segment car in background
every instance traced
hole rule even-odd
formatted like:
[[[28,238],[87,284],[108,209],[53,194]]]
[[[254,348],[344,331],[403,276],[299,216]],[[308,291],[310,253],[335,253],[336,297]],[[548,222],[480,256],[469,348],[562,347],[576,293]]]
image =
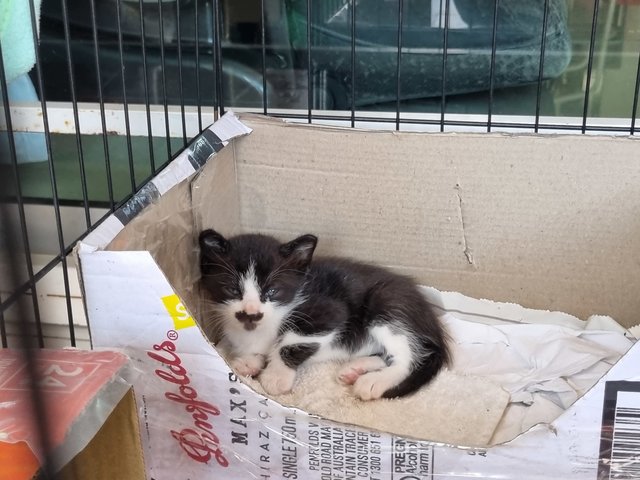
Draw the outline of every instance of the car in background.
[[[312,108],[334,110],[372,106],[399,99],[406,101],[487,90],[535,83],[539,79],[541,50],[544,41],[543,79],[558,77],[567,67],[572,56],[565,0],[403,0],[401,62],[398,70],[398,0],[264,0],[264,33],[260,0],[67,0],[70,56],[77,101],[98,101],[98,66],[95,59],[94,22],[99,64],[99,75],[104,101],[121,103],[125,94],[129,103],[215,105],[220,92],[225,106],[261,108],[265,100],[269,108],[307,108],[310,80]],[[71,93],[62,0],[45,0],[42,5],[40,54],[47,100],[70,101]],[[216,39],[220,40],[222,83],[216,85]],[[352,46],[352,16],[355,3],[355,42]],[[443,92],[444,37],[447,42]],[[449,20],[446,35],[444,18],[448,10]],[[220,5],[220,17],[214,15],[215,4]],[[215,27],[215,18],[221,26],[218,36]]]

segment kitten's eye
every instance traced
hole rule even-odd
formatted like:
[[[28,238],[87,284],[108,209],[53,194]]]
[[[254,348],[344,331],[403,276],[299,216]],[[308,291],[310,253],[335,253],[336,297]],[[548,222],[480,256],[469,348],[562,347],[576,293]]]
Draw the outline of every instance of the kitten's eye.
[[[235,287],[225,287],[224,289],[223,287],[223,292],[227,295],[233,297],[241,297],[242,293],[239,288]]]
[[[271,288],[267,290],[265,294],[265,298],[268,300],[270,300],[278,293],[278,289],[276,288]]]

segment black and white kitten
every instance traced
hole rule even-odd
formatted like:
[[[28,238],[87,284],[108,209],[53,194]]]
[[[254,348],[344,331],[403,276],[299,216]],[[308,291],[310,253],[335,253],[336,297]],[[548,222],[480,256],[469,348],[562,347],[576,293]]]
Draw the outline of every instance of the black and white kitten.
[[[345,362],[339,373],[339,381],[353,386],[354,395],[364,400],[402,396],[413,392],[431,380],[448,361],[449,355],[443,328],[413,281],[378,267],[339,258],[312,258],[317,242],[314,235],[304,235],[282,245],[273,237],[256,234],[240,235],[227,239],[212,229],[200,233],[202,285],[213,301],[212,322],[220,322],[222,337],[219,345],[238,374],[248,376],[259,376],[260,383],[268,394],[282,394],[292,390],[298,366],[304,363],[337,360]]]

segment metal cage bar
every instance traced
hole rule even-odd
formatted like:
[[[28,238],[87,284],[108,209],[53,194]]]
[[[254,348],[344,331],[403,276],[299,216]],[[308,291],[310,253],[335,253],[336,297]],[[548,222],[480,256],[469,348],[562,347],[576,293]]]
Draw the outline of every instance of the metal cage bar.
[[[148,75],[148,63],[146,49],[146,29],[144,19],[144,7],[143,0],[138,0],[138,6],[140,13],[140,35],[142,58],[144,97],[144,102],[146,110],[147,132],[148,138],[149,160],[152,173],[156,171],[155,158],[153,144],[153,135],[151,122],[149,90]]]
[[[124,115],[126,138],[127,151],[129,167],[131,190],[133,192],[135,191],[137,186],[133,156],[130,121],[129,118],[129,107],[127,93],[123,44],[122,25],[122,0],[116,0],[116,14],[118,34],[117,37],[118,47],[120,62],[120,73],[122,88],[122,95]]]
[[[216,102],[215,102],[218,108],[218,115],[221,116],[225,114],[224,100],[223,77],[223,63],[221,43],[222,39],[222,17],[221,13],[220,0],[214,0],[213,19],[213,32],[214,44],[213,49],[215,66]]]
[[[397,46],[396,75],[395,79],[396,85],[396,100],[395,123],[395,129],[400,131],[400,114],[401,92],[401,68],[402,54],[403,34],[404,16],[403,12],[404,2],[403,0],[399,0],[398,5],[398,17],[397,40]]]
[[[101,75],[102,71],[100,66],[99,55],[99,48],[98,31],[96,19],[96,13],[95,0],[89,0],[91,16],[91,25],[94,50],[98,99],[99,103],[102,132],[103,146],[103,150],[105,159],[105,163],[107,186],[110,209],[113,210],[115,204],[113,188],[110,154],[108,142],[103,93],[103,88]]]
[[[492,31],[490,66],[489,79],[489,92],[487,118],[487,132],[491,132],[492,124],[492,119],[494,99],[494,87],[495,75],[496,61],[497,39],[499,3],[499,0],[494,0],[493,20]]]
[[[631,112],[630,113],[631,119],[630,134],[633,135],[635,134],[635,128],[636,118],[638,110],[638,100],[640,92],[640,52],[638,58],[638,63],[636,71],[636,77],[634,87],[634,95]]]
[[[83,203],[86,224],[87,228],[90,227],[91,223],[88,200],[87,181],[84,156],[81,136],[79,132],[79,122],[76,87],[71,49],[71,39],[69,26],[68,9],[67,0],[61,0],[62,4],[63,25],[64,29],[65,45],[67,63],[72,106],[76,132],[76,144],[78,155]]]
[[[176,20],[177,58],[178,56],[178,84],[180,100],[181,117],[182,125],[182,133],[183,147],[187,147],[187,136],[186,129],[185,108],[184,91],[183,68],[181,31],[181,9],[180,0],[176,0],[175,4]]]
[[[199,2],[196,1],[194,5],[194,16],[195,50],[195,56],[196,74],[195,78],[196,86],[197,111],[198,119],[198,128],[201,133],[203,129],[202,118],[202,109],[201,107],[202,103],[200,79],[200,44],[199,9]]]
[[[352,128],[355,127],[355,108],[356,102],[355,98],[356,94],[355,84],[356,86],[356,12],[357,4],[356,0],[351,0],[350,7],[350,32],[351,36],[350,45],[351,65],[350,100],[350,105],[351,115],[350,124]]]
[[[541,44],[539,68],[539,72],[536,91],[536,100],[535,115],[534,132],[538,133],[539,130],[541,102],[542,86],[544,74],[544,62],[546,49],[547,20],[549,8],[549,0],[545,0],[544,5],[543,18],[542,23]]]
[[[443,42],[442,55],[441,91],[440,118],[439,125],[440,123],[440,132],[444,132],[445,124],[446,100],[446,85],[447,71],[448,49],[449,24],[450,14],[450,0],[444,0],[445,4],[444,15]],[[440,12],[442,12],[442,0],[440,2]]]
[[[162,94],[164,111],[167,157],[170,157],[172,153],[168,107],[167,82],[165,55],[165,40],[164,25],[163,0],[158,0],[158,9],[159,39],[160,56],[162,75]]]
[[[69,338],[71,346],[76,346],[73,312],[71,306],[69,280],[60,208],[54,159],[51,144],[51,133],[49,129],[49,121],[46,103],[43,96],[40,97],[47,155],[48,170],[52,194],[52,198],[58,245],[58,257],[49,263],[62,264],[63,283],[65,294],[65,302],[69,332]],[[0,308],[4,311],[16,302],[27,289],[28,283],[16,289],[9,297],[5,299]],[[44,91],[44,84],[40,56],[37,48],[35,50],[35,67],[37,84],[40,92]],[[29,4],[34,46],[38,43],[36,24],[37,20],[36,12],[33,0],[29,0]],[[44,276],[43,269],[35,273],[30,280],[35,283]],[[78,112],[74,109],[74,115]],[[8,103],[8,98],[4,100]]]
[[[311,24],[312,20],[311,0],[306,0],[306,48],[307,70],[307,120],[310,125],[312,122],[313,96],[314,94],[312,64],[312,46],[311,48],[312,36]]]
[[[262,80],[262,100],[263,114],[268,115],[268,96],[267,76],[266,53],[266,23],[265,0],[260,0],[260,20],[261,58]]]
[[[21,237],[28,277],[29,277],[28,283],[31,291],[32,307],[36,327],[37,341],[39,347],[42,348],[45,346],[39,309],[36,283],[33,281],[34,273],[33,265],[31,257],[31,250],[27,227],[27,223],[25,213],[25,206],[22,191],[21,180],[18,168],[18,161],[14,136],[11,132],[8,136],[8,140],[15,187],[15,195],[17,202]],[[7,82],[4,70],[4,65],[2,51],[2,45],[0,45],[0,90],[2,98],[6,99],[3,103],[6,122],[9,132],[12,131],[11,111],[9,107]],[[22,320],[26,322],[26,317]]]
[[[595,0],[594,4],[590,39],[589,52],[586,76],[586,84],[585,88],[582,121],[582,127],[581,132],[584,133],[587,131],[587,120],[589,108],[589,100],[592,76],[593,68],[593,63],[596,39],[598,20],[598,16],[600,0]]]

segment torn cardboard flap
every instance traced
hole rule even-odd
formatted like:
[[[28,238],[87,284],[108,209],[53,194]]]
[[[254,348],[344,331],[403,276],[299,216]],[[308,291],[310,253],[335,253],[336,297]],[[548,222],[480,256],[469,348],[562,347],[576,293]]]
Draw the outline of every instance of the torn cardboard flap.
[[[86,248],[78,248],[94,346],[125,347],[144,376],[135,389],[145,414],[146,445],[155,445],[147,463],[149,476],[161,476],[168,471],[197,477],[214,471],[227,478],[265,474],[271,477],[321,478],[323,474],[345,477],[357,471],[358,437],[362,437],[363,470],[382,479],[399,474],[455,476],[464,473],[507,475],[525,461],[540,468],[541,475],[577,479],[598,467],[581,457],[598,458],[601,432],[594,419],[602,409],[606,383],[629,378],[624,366],[638,361],[638,346],[623,355],[624,330],[601,319],[586,323],[555,310],[586,318],[596,313],[610,314],[627,326],[637,323],[637,265],[628,258],[638,258],[637,198],[622,202],[640,176],[634,142],[611,138],[402,134],[294,126],[254,116],[243,117],[246,127],[229,113],[224,118],[226,137],[215,123],[210,129],[227,147],[210,152],[211,159],[196,173],[177,177],[181,181],[136,215],[126,218],[113,242],[100,244],[107,234],[98,229]],[[525,348],[545,347],[540,359],[553,367],[563,352],[562,343],[544,345],[550,330],[542,316],[558,318],[578,359],[570,373],[576,381],[557,382],[558,370],[505,389],[520,403],[500,414],[500,386],[492,413],[474,425],[484,424],[483,438],[490,438],[508,422],[517,426],[493,441],[509,440],[539,421],[536,410],[557,413],[586,391],[563,415],[504,444],[472,453],[432,443],[463,440],[428,437],[419,441],[312,417],[299,410],[286,408],[254,392],[239,381],[201,333],[194,319],[209,333],[207,307],[198,296],[197,235],[205,227],[214,227],[227,235],[250,231],[268,232],[283,239],[311,231],[320,237],[319,252],[350,256],[385,265],[413,275],[420,283],[476,297],[507,301],[546,311],[534,314],[516,305],[494,304],[498,311],[489,314],[466,308],[476,301],[437,293],[456,321],[465,322],[475,315],[486,339],[501,334],[508,341],[489,343],[500,347],[518,343],[508,330],[528,327],[540,340],[519,339]],[[480,352],[471,340],[466,365],[490,367],[499,360],[480,362],[477,358],[504,358],[505,351]],[[206,425],[195,423],[183,390],[203,402]],[[530,459],[530,449],[537,444],[563,465]],[[603,168],[599,162],[606,155],[616,154],[615,167]],[[126,309],[113,316],[121,298],[129,298]],[[182,163],[193,152],[188,148],[177,160]],[[617,360],[605,379],[590,387]],[[593,350],[582,349],[589,342],[597,345]],[[583,425],[566,416],[582,417]],[[533,369],[535,361],[520,366]]]

